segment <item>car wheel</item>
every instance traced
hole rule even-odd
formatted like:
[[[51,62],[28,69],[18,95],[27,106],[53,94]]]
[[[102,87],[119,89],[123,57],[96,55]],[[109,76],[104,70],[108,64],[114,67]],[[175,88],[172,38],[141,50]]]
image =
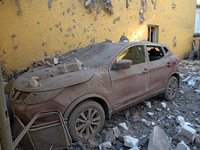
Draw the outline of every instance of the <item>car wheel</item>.
[[[172,76],[169,80],[166,86],[166,87],[165,91],[163,95],[164,99],[170,101],[174,99],[175,98],[176,98],[178,90],[178,81],[176,77]]]
[[[105,118],[105,114],[103,109],[100,104],[91,100],[86,100],[88,101],[85,101],[76,106],[69,116],[68,124],[68,128],[71,135],[73,141],[77,141],[83,138],[88,138],[99,133],[102,128],[104,124]]]

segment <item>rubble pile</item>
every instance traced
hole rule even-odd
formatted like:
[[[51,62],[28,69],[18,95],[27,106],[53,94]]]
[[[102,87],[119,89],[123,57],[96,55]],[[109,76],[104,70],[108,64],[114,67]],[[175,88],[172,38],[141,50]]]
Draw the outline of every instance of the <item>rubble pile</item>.
[[[180,72],[181,78],[179,90],[178,95],[176,99],[172,101],[166,101],[160,96],[155,97],[139,104],[124,110],[113,115],[110,120],[105,122],[104,127],[101,133],[94,137],[92,137],[88,140],[83,139],[83,140],[72,144],[71,149],[75,150],[79,149],[110,150],[200,150],[200,91],[200,69],[200,61],[180,60]]]

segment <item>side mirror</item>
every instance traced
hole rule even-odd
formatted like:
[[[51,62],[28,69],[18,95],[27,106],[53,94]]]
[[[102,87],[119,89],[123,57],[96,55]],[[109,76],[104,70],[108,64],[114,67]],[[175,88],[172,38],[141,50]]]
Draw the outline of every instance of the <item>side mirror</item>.
[[[132,65],[132,61],[127,59],[121,59],[123,60],[119,60],[116,64],[116,69],[127,69],[131,67]]]

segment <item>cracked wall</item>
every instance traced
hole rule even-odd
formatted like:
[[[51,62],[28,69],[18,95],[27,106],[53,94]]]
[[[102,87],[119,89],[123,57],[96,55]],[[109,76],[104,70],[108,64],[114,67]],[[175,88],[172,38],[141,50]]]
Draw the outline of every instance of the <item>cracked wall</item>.
[[[91,11],[85,7],[85,0],[76,0],[72,1],[68,0],[47,0],[43,1],[39,0],[29,0],[25,1],[13,0],[9,1],[3,0],[0,3],[0,56],[5,66],[9,70],[19,69],[29,67],[33,59],[40,60],[46,56],[54,55],[54,51],[59,51],[63,54],[75,48],[87,46],[88,44],[101,42],[105,41],[105,38],[118,42],[121,36],[122,35],[126,36],[130,41],[147,39],[148,31],[147,23],[159,26],[159,42],[162,43],[168,44],[175,53],[177,55],[181,58],[183,58],[185,53],[190,49],[194,29],[195,3],[190,0],[185,0],[184,7],[181,0],[175,0],[176,7],[172,8],[173,1],[144,0],[140,1],[130,0],[111,0],[111,5],[106,5],[107,11],[96,5],[95,10]],[[143,14],[145,19],[142,24],[139,23],[140,17],[139,10],[144,8]],[[173,39],[175,35],[178,42],[175,48],[173,46]]]

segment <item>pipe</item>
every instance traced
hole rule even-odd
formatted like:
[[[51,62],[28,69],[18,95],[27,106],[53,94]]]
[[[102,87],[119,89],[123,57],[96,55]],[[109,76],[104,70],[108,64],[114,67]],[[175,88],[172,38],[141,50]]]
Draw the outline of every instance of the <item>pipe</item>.
[[[1,59],[0,61],[0,134],[1,146],[2,150],[13,150],[13,146],[11,132],[10,126],[9,117],[6,104],[4,89],[3,84],[1,68]]]

